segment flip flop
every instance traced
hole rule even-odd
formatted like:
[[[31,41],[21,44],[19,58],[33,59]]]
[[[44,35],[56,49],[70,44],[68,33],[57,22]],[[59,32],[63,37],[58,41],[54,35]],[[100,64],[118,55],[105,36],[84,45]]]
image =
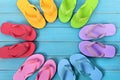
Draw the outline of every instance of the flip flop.
[[[40,4],[42,11],[43,9],[45,19],[49,22],[51,23],[55,21],[57,17],[57,8],[55,4],[54,0],[40,0]]]
[[[106,36],[111,36],[115,34],[116,32],[116,28],[114,24],[91,24],[93,25],[88,25],[82,28],[80,32],[79,33],[80,38],[84,40],[88,40],[95,39],[102,38]]]
[[[114,46],[106,45],[103,44],[99,42],[92,42],[88,41],[84,41],[80,43],[79,46],[80,51],[85,55],[91,57],[106,57],[110,58],[115,56],[116,50]]]
[[[39,54],[35,54],[35,55],[30,56],[18,70],[14,75],[13,80],[25,80],[35,72],[36,72],[36,69],[37,71],[40,67],[41,66],[43,65],[44,61],[44,56]]]
[[[74,54],[76,55],[72,55],[70,58],[70,61],[71,63],[77,71],[81,74],[83,74],[90,78],[90,80],[102,80],[102,76],[103,76],[102,72],[94,65],[90,62],[90,60],[86,58],[86,57],[81,54]]]
[[[84,26],[88,21],[96,7],[97,7],[98,1],[99,0],[86,0],[85,4],[76,12],[78,13],[75,13],[75,14],[71,20],[71,26],[74,28],[80,28]]]
[[[27,57],[31,55],[32,55],[35,50],[36,47],[34,43],[32,42],[23,42],[25,43],[21,43],[10,46],[5,46],[0,48],[0,58],[20,58]]]
[[[22,24],[15,24],[7,22],[6,22],[2,24],[1,28],[1,32],[4,34],[12,36],[16,38],[19,38],[24,40],[31,41],[35,40],[36,36],[36,31],[32,28],[29,26]]]
[[[76,80],[76,77],[74,71],[73,71],[71,66],[68,60],[64,59],[63,59],[59,62],[58,67],[58,74],[61,79],[62,80]]]
[[[59,18],[61,22],[66,23],[69,21],[72,16],[73,12],[73,11],[75,8],[76,4],[76,0],[63,0],[60,6],[59,11]]]
[[[17,5],[20,10],[23,14],[29,23],[35,28],[41,28],[45,27],[46,23],[45,19],[43,17],[37,8],[38,7],[34,7],[36,6],[30,4],[28,1],[29,0],[18,0]],[[24,4],[24,5],[23,6],[23,4]]]
[[[46,61],[46,62],[38,73],[37,78],[36,76],[36,80],[51,80],[55,74],[56,70],[56,64],[53,60],[50,60]]]

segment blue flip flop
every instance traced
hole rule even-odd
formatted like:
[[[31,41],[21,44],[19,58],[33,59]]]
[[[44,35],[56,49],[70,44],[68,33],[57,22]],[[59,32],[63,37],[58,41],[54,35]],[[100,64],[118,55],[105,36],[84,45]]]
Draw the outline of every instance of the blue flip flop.
[[[76,77],[74,73],[70,64],[68,60],[64,59],[63,59],[59,62],[58,67],[58,74],[61,80],[76,80]]]
[[[78,72],[82,74],[88,75],[88,77],[92,80],[101,80],[103,75],[101,71],[94,65],[91,63],[89,59],[86,58],[88,57],[86,57],[81,54],[76,54],[74,55],[73,55],[70,57],[70,61],[71,63]]]

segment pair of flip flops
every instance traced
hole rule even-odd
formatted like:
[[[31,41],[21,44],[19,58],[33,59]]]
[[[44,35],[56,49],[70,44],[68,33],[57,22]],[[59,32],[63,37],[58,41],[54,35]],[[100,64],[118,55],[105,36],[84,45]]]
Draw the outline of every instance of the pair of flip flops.
[[[50,80],[54,77],[56,70],[56,62],[55,64],[54,60],[51,59],[46,61],[44,65],[44,62],[45,60],[43,55],[39,54],[34,54],[36,55],[33,55],[27,59],[24,63],[18,70],[14,75],[13,78],[13,80],[26,80],[28,77],[32,75],[43,65],[43,66],[39,71],[37,75],[35,80]]]
[[[99,42],[92,42],[88,41],[84,41],[80,43],[79,46],[80,51],[85,55],[91,57],[106,57],[110,58],[115,56],[116,50],[114,46],[106,45],[103,44]],[[93,25],[88,25],[82,28],[80,32],[79,33],[80,38],[84,40],[89,40],[102,38],[106,36],[111,36],[115,34],[116,32],[116,30],[115,25],[111,24],[91,24]]]
[[[72,67],[72,66],[75,68],[75,70],[81,74],[87,75],[87,77],[88,77],[92,80],[101,80],[103,75],[101,71],[94,65],[90,62],[90,60],[86,58],[86,57],[81,54],[74,54],[76,55],[72,55],[70,58],[70,62],[66,59],[61,60],[58,65],[58,73],[60,77],[61,80],[76,80],[77,79],[76,76],[75,72]],[[72,65],[71,67],[71,63]]]
[[[31,55],[32,55],[35,50],[36,47],[34,43],[32,42],[25,42],[17,44],[10,46],[5,46],[0,48],[0,58],[20,58],[27,57]],[[21,24],[15,24],[7,22],[3,23],[1,27],[1,31],[3,34],[13,36],[13,37],[29,41],[33,41],[36,37],[36,33],[34,29],[29,26]]]
[[[50,23],[55,21],[57,17],[57,8],[53,0],[40,0],[40,4],[42,11],[43,9],[44,16],[44,17],[43,17],[39,11],[37,7],[31,4],[30,4],[28,0],[18,0],[17,5],[20,10],[23,14],[29,23],[35,28],[41,28],[45,27],[46,23],[46,21],[45,20],[46,19],[48,22],[50,22]],[[46,18],[44,19],[44,18],[45,17]]]
[[[79,10],[78,8],[78,11],[74,14],[73,18],[72,15],[74,10],[76,6],[76,2],[78,1],[75,0],[63,0],[60,6],[59,11],[59,17],[60,21],[65,23],[69,21],[71,19],[71,26],[74,28],[80,28],[84,26],[88,21],[96,7],[97,7],[98,3],[98,0],[86,0],[86,3],[85,1],[84,6],[83,4]],[[72,19],[70,18],[72,17]]]

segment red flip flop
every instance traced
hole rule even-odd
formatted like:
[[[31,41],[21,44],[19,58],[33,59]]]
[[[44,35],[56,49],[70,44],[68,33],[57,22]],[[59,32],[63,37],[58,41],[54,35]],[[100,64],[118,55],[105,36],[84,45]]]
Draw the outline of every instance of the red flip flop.
[[[27,25],[21,24],[15,24],[7,22],[6,22],[2,24],[1,28],[1,32],[4,34],[12,36],[16,38],[19,38],[24,40],[31,41],[35,40],[36,36],[36,31],[31,27]]]
[[[36,47],[34,43],[32,42],[26,42],[22,43],[16,44],[12,46],[5,46],[1,48],[0,49],[0,58],[20,58],[27,57],[31,55],[32,55],[35,50]]]

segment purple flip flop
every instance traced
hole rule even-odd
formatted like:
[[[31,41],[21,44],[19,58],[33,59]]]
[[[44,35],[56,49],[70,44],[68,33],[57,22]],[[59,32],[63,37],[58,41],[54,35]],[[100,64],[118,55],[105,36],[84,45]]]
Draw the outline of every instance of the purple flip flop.
[[[105,45],[99,42],[92,42],[88,41],[84,41],[80,43],[79,46],[80,51],[85,55],[91,57],[105,57],[110,58],[115,56],[116,49],[115,48],[115,47],[109,45]]]
[[[111,36],[115,34],[116,32],[116,28],[114,24],[91,24],[93,25],[88,25],[82,28],[80,32],[79,33],[79,37],[84,40],[89,40],[94,39],[101,38],[105,36]]]

